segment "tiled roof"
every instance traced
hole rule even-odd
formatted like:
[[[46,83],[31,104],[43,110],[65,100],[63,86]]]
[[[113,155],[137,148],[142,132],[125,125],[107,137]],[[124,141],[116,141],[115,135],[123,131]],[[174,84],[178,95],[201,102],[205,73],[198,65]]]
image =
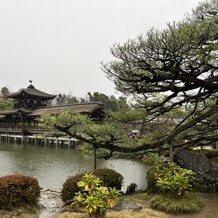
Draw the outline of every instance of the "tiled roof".
[[[90,114],[100,109],[101,109],[101,105],[98,103],[80,103],[82,104],[65,105],[49,107],[42,108],[34,110],[34,111],[30,114],[35,116],[48,115],[46,114],[53,115],[59,114],[62,112],[68,111],[72,111],[80,113],[86,113]]]
[[[56,96],[57,95],[52,95],[41,91],[37,89],[31,84],[32,85],[30,85],[26,88],[25,89],[21,89],[17,92],[11,93],[7,95],[7,98],[12,98],[16,99],[21,97],[21,96],[26,94],[27,95],[32,96],[34,98],[45,100],[49,100],[55,98]]]

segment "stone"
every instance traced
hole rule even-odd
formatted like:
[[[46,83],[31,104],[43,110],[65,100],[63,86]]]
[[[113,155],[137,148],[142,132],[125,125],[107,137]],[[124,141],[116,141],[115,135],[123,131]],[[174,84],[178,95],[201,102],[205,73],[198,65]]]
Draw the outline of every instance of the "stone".
[[[208,159],[203,153],[199,152],[189,151],[183,149],[179,149],[175,152],[174,157],[174,162],[178,163],[180,166],[191,170],[196,173],[197,181],[200,182],[201,187],[201,191],[205,190],[208,191],[218,191],[218,163],[213,162]]]
[[[117,211],[128,210],[132,210],[134,211],[142,209],[142,207],[132,203],[122,202],[121,202],[117,204],[111,209]]]

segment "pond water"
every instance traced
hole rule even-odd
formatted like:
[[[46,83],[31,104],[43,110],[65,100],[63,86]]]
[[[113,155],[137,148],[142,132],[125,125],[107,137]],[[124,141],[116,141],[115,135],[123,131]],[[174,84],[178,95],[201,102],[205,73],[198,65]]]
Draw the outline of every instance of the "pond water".
[[[43,189],[60,190],[65,180],[70,176],[85,170],[93,170],[93,157],[84,154],[71,148],[65,148],[45,147],[27,144],[23,145],[17,144],[8,144],[0,142],[0,176],[12,174],[22,174],[32,176],[38,179],[40,185]],[[124,191],[126,191],[126,187],[131,183],[136,183],[139,189],[146,189],[146,175],[147,167],[142,163],[135,161],[124,159],[112,159],[108,160],[98,159],[97,162],[97,168],[108,168],[113,169],[122,174],[124,178],[124,183],[122,189]]]

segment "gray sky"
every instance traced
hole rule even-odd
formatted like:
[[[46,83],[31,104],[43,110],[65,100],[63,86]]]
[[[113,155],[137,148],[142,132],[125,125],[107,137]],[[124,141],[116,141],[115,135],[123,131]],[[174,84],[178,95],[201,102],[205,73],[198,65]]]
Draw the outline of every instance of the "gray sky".
[[[20,88],[27,87],[31,78],[36,88],[49,93],[56,93],[60,92],[77,96],[84,97],[87,92],[99,91],[108,95],[115,94],[114,85],[105,75],[101,70],[100,62],[111,60],[110,48],[115,43],[124,42],[146,32],[151,27],[163,28],[167,22],[182,19],[185,13],[190,12],[193,7],[195,7],[200,0],[0,0],[0,87],[7,86],[12,91],[16,91]]]

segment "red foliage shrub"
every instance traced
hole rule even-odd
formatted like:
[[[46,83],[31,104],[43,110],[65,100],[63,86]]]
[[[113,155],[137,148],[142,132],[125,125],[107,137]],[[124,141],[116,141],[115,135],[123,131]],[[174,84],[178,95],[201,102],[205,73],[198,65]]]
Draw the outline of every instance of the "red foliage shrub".
[[[28,204],[31,205],[36,205],[38,201],[38,199],[40,195],[40,188],[38,182],[35,178],[27,176],[21,175],[7,175],[9,176],[4,176],[0,177],[0,208],[7,208],[13,206],[19,206]]]

